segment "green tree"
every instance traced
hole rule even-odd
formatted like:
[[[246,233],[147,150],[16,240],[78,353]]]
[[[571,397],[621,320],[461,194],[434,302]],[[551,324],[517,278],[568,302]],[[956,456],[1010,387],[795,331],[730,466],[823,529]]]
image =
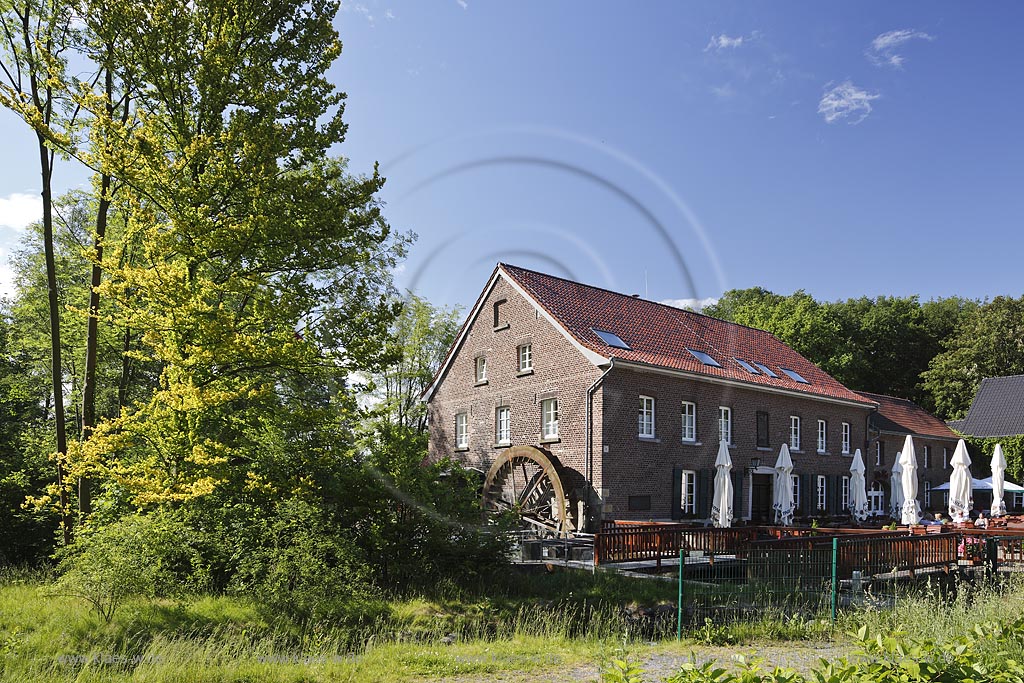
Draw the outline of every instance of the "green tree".
[[[944,350],[933,359],[923,376],[925,389],[929,392],[939,415],[945,419],[958,419],[965,416],[983,378],[1019,374],[1024,373],[1024,298],[998,297],[970,311],[959,321],[954,334],[943,343]]]

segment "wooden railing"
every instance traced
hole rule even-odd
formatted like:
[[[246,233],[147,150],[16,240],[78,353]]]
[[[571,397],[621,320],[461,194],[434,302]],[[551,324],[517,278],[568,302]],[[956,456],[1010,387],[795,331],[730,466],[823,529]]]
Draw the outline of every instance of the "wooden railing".
[[[684,524],[621,524],[606,527],[594,537],[594,550],[595,566],[602,563],[653,560],[659,568],[663,559],[678,557],[680,551],[702,551],[710,555],[734,553],[745,549],[758,535],[759,527],[711,528],[697,528]]]

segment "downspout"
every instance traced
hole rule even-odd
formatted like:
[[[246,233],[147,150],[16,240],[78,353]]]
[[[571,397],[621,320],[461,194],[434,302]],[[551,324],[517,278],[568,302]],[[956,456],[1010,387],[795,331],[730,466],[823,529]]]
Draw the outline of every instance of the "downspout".
[[[583,521],[589,518],[589,509],[593,464],[593,453],[592,402],[594,393],[606,377],[615,367],[615,357],[611,357],[609,368],[587,389],[585,411],[585,484],[584,507]]]

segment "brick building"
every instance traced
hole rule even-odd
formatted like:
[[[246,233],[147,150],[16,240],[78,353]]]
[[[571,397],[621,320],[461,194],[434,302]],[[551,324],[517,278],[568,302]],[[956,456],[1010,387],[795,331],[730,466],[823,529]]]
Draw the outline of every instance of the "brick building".
[[[772,469],[783,442],[791,447],[798,516],[843,514],[849,497],[849,465],[857,447],[864,451],[868,482],[874,481],[875,459],[868,456],[868,422],[878,400],[849,390],[770,333],[630,296],[505,264],[498,264],[423,399],[428,402],[431,458],[449,456],[492,477],[505,468],[496,488],[513,486],[518,475],[523,498],[538,498],[533,465],[557,474],[556,495],[563,496],[571,528],[592,528],[603,518],[638,519],[708,519],[715,462],[720,439],[728,441],[733,464],[734,514],[736,518],[771,521]]]
[[[864,397],[878,404],[878,410],[871,415],[869,426],[869,444],[864,456],[874,467],[874,475],[867,479],[871,509],[879,514],[889,509],[889,478],[892,467],[908,435],[913,436],[918,465],[918,497],[922,510],[938,511],[945,508],[946,502],[942,492],[932,493],[932,489],[948,482],[952,471],[950,462],[959,437],[941,420],[909,400],[880,394],[858,392]]]

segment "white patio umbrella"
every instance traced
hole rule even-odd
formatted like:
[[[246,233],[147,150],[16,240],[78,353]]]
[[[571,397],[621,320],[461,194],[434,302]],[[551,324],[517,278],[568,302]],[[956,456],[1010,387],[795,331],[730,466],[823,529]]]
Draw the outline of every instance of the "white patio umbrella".
[[[902,466],[900,462],[901,453],[897,451],[894,463],[891,470],[890,485],[890,516],[894,519],[902,517],[902,510],[904,499],[902,485]]]
[[[722,528],[731,526],[733,515],[733,488],[731,480],[732,463],[727,442],[721,441],[715,465],[716,469],[711,514],[713,526]]]
[[[775,476],[773,496],[773,507],[775,511],[775,523],[785,526],[791,525],[793,521],[794,507],[793,483],[792,478],[793,465],[787,444],[783,442],[775,467]]]
[[[850,507],[851,513],[855,520],[859,522],[865,520],[868,515],[868,505],[865,476],[865,468],[860,449],[856,449],[853,460],[850,467],[851,474],[850,485]]]
[[[1002,449],[1001,444],[997,444],[994,451],[991,462],[992,480],[992,496],[991,517],[1004,516],[1006,513],[1006,506],[1003,499],[1005,485],[1004,474],[1007,464]]]
[[[917,499],[918,488],[916,455],[913,443],[912,437],[908,434],[905,440],[904,446],[899,459],[902,469],[902,491],[904,499],[901,518],[903,524],[913,525],[920,523],[920,509]]]
[[[960,439],[956,447],[951,461],[952,469],[950,483],[948,507],[951,518],[955,521],[959,519],[968,519],[973,506],[972,483],[970,471],[971,460],[964,440]]]

